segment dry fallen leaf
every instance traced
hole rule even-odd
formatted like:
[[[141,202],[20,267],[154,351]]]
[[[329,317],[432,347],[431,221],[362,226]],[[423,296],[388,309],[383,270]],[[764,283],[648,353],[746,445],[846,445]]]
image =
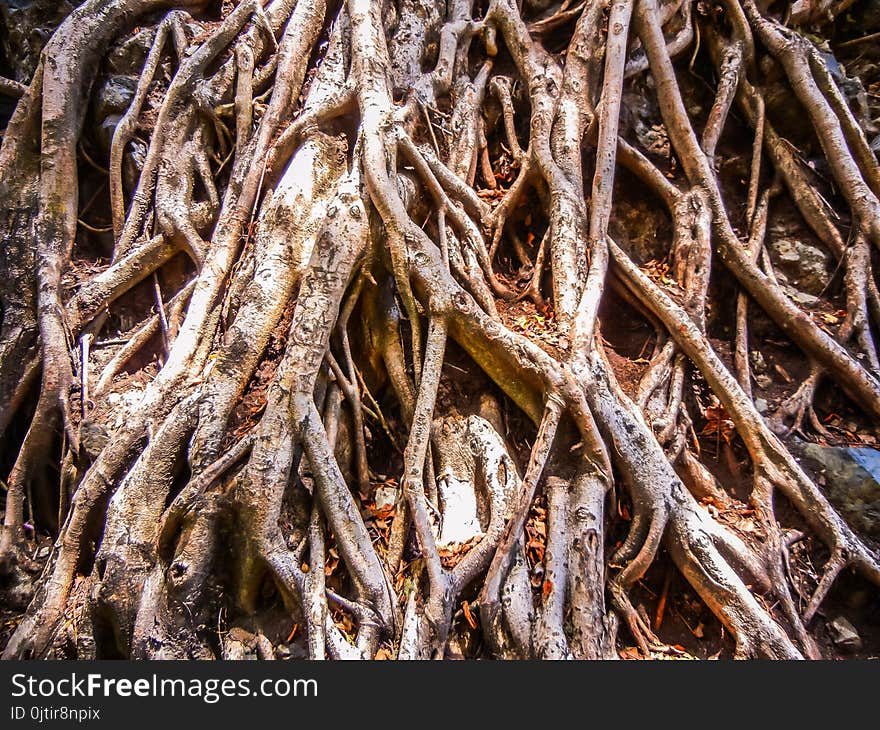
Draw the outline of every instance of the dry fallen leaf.
[[[471,629],[475,630],[478,628],[477,623],[470,609],[469,603],[465,600],[462,604],[463,612],[466,619]]]

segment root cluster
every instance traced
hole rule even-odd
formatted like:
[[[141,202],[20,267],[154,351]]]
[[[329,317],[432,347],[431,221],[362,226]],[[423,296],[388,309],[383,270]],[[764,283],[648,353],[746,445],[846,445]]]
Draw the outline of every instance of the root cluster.
[[[35,589],[3,657],[273,657],[276,644],[298,642],[309,658],[436,658],[480,654],[508,658],[609,658],[630,641],[645,657],[663,649],[658,625],[635,598],[649,567],[666,557],[732,639],[736,657],[821,657],[811,624],[841,571],[851,570],[880,586],[880,556],[837,512],[788,448],[791,433],[830,439],[816,404],[819,386],[829,385],[871,424],[880,418],[880,365],[875,340],[880,304],[873,268],[880,243],[880,168],[865,129],[806,28],[828,26],[850,3],[804,3],[766,8],[750,0],[432,1],[242,0],[217,7],[202,0],[86,0],[54,32],[27,87],[5,81],[0,92],[21,96],[0,147],[0,300],[0,432],[8,466],[0,547],[0,581]],[[765,241],[774,206],[785,198],[843,272],[827,295],[846,311],[835,332],[793,298],[775,274]],[[810,371],[772,415],[758,412],[752,368],[756,321],[797,348]],[[110,59],[148,33],[124,109],[112,119],[103,158],[95,152],[91,99]],[[778,128],[766,97],[773,77],[802,111],[828,179],[820,184]],[[634,188],[670,225],[639,241],[614,221]],[[623,307],[648,326],[652,341],[622,369],[612,343]],[[825,558],[808,591],[791,574],[791,545],[807,538]],[[735,486],[701,446],[712,427],[739,473]],[[736,145],[747,162],[739,187],[726,183],[718,161]],[[32,559],[34,530],[56,540],[40,577]],[[637,94],[645,101],[659,146],[650,147],[631,107]],[[751,510],[756,528],[748,534],[718,518],[719,510]],[[776,513],[781,499],[792,508],[797,532]],[[731,321],[726,343],[719,340],[718,317]]]

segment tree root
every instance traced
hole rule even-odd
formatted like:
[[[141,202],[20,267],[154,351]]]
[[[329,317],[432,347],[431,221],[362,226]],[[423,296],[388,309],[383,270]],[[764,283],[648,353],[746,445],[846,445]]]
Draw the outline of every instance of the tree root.
[[[880,317],[870,246],[880,244],[880,169],[861,128],[812,42],[747,1],[724,0],[723,21],[683,0],[565,3],[544,16],[514,0],[492,0],[477,14],[470,2],[396,4],[391,12],[365,0],[328,4],[245,0],[208,25],[200,1],[156,17],[163,0],[87,0],[50,40],[28,88],[8,87],[21,98],[0,147],[3,252],[0,262],[0,443],[11,463],[0,542],[0,569],[7,583],[23,581],[26,516],[57,535],[54,549],[4,657],[273,658],[296,646],[308,658],[611,658],[630,636],[645,657],[663,649],[662,607],[652,622],[637,589],[662,551],[734,639],[736,657],[818,658],[810,624],[845,567],[880,585],[880,560],[833,508],[779,438],[807,427],[830,438],[812,407],[817,386],[827,376],[872,420],[880,415],[880,367],[873,329]],[[774,276],[763,240],[784,194],[842,266],[846,317],[834,336],[789,298]],[[113,133],[108,164],[77,167],[93,83],[104,55],[137,14],[156,27],[131,99]],[[812,371],[767,423],[755,409],[751,387],[749,314],[761,310],[804,352]],[[837,228],[848,220],[827,203],[780,132],[757,71],[777,62],[806,113],[853,224],[848,244]],[[748,535],[712,516],[737,504],[727,477],[714,475],[698,439],[700,398],[710,390],[748,454],[756,530]],[[775,496],[783,495],[830,554],[803,611],[792,598],[787,536],[776,517]],[[673,226],[652,231],[670,276],[649,276],[636,260],[640,241],[617,241],[617,203],[634,195],[666,207]],[[635,359],[603,350],[619,320],[606,290],[610,285],[656,333]],[[669,149],[665,163],[642,146],[640,132],[627,95],[653,87]],[[88,258],[98,225],[78,224],[78,189],[97,175],[89,220],[104,203],[112,221],[112,259],[103,270]],[[734,103],[752,131],[741,190],[729,185],[717,163],[734,144]],[[736,294],[731,373],[709,335],[733,308],[717,298],[728,273]],[[683,81],[671,59],[692,49],[690,72],[702,52],[717,69],[708,95]],[[151,137],[135,190],[126,190],[121,169],[136,130]],[[70,615],[93,636],[93,647],[70,633]],[[269,629],[280,615],[292,631]],[[119,322],[126,335],[100,335]]]

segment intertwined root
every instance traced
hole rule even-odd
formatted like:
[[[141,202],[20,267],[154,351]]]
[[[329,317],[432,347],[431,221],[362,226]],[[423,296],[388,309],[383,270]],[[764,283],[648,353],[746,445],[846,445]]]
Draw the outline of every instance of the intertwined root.
[[[870,246],[880,244],[880,169],[861,128],[812,43],[748,1],[724,0],[713,16],[686,2],[599,0],[542,12],[512,0],[380,3],[352,0],[341,3],[242,0],[217,23],[200,23],[200,2],[170,10],[162,0],[89,0],[58,29],[9,126],[0,153],[0,191],[5,219],[3,283],[25,276],[34,286],[3,294],[0,424],[7,432],[39,376],[39,398],[9,476],[0,558],[6,580],[22,580],[25,514],[55,489],[44,468],[62,433],[58,539],[32,601],[3,656],[272,657],[272,610],[305,629],[304,649],[311,658],[441,658],[461,652],[464,620],[496,657],[603,658],[616,655],[618,618],[646,656],[664,643],[633,592],[662,550],[733,637],[737,656],[819,657],[808,627],[841,570],[849,566],[880,585],[879,558],[845,523],[774,432],[825,430],[812,406],[819,379],[833,380],[871,419],[880,415],[880,372],[873,333],[879,306]],[[110,139],[107,204],[114,246],[110,265],[66,297],[61,276],[77,257],[77,151],[91,83],[108,48],[138,15],[156,24],[130,101]],[[844,270],[846,320],[832,337],[790,299],[776,279],[764,245],[771,205],[784,189]],[[854,225],[849,246],[767,113],[758,63],[777,63],[809,118]],[[747,540],[713,518],[706,505],[731,507],[736,500],[703,462],[696,425],[706,416],[690,394],[699,376],[748,454],[758,534]],[[748,313],[765,313],[811,360],[811,373],[767,425],[752,400]],[[621,165],[666,207],[671,221],[667,278],[647,274],[633,240],[611,240]],[[658,331],[655,348],[630,397],[618,381],[603,344],[616,319],[600,312],[612,284]],[[773,509],[781,493],[831,554],[803,611],[791,597],[788,540]],[[716,168],[734,104],[754,131],[745,201],[731,200]],[[646,71],[651,77],[671,168],[633,139],[623,98]],[[732,373],[708,336],[714,258],[737,284]],[[701,125],[673,60],[700,39],[717,84]],[[115,345],[99,339],[112,312],[149,284],[153,309]],[[140,132],[151,136],[134,190],[123,182],[130,146]],[[160,360],[134,401],[123,400],[127,385],[158,340]],[[607,537],[620,512],[605,503],[624,494],[633,511],[625,538],[613,547]],[[547,333],[512,325],[527,298],[553,322]],[[506,417],[517,408],[538,428],[526,457]],[[397,490],[380,508],[377,480]]]

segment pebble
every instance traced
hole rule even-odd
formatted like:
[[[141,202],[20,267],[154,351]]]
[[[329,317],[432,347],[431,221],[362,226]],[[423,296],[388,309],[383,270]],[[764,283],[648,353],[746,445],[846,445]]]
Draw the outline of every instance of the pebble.
[[[389,509],[394,506],[397,498],[397,489],[390,487],[381,487],[376,490],[374,497],[376,509],[381,510]]]
[[[839,647],[854,651],[861,649],[862,645],[862,640],[854,626],[844,616],[838,616],[831,621],[829,625],[834,643]]]

